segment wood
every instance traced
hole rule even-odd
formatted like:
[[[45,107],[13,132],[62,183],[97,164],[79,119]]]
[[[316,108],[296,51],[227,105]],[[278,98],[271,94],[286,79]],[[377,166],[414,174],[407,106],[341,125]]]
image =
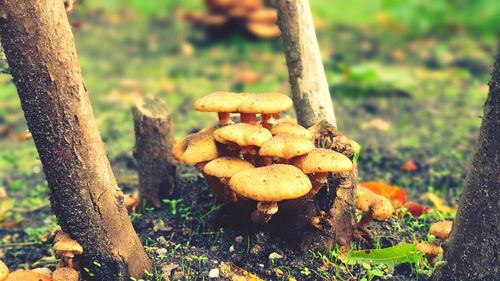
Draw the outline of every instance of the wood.
[[[307,128],[321,121],[326,121],[336,127],[336,122],[333,105],[320,54],[319,47],[314,28],[313,20],[308,0],[276,0],[275,5],[278,11],[278,21],[281,31],[284,44],[285,55],[288,67],[289,76],[292,92],[292,96],[299,124]]]
[[[488,97],[484,106],[484,112],[478,140],[476,146],[470,170],[467,175],[460,199],[458,210],[450,236],[444,248],[444,259],[447,263],[435,273],[432,280],[498,280],[500,273],[500,132],[500,56],[497,56],[493,71]]]
[[[143,277],[145,270],[151,271],[151,264],[133,228],[123,204],[124,197],[116,182],[98,130],[86,88],[83,80],[73,37],[64,6],[63,1],[41,0],[0,0],[0,35],[25,116],[39,154],[50,189],[51,207],[62,229],[83,246],[84,254],[75,258],[80,268],[87,268],[94,276],[90,276],[82,270],[85,280],[130,280],[130,276],[137,278]]]
[[[158,209],[161,205],[161,200],[173,194],[174,190],[176,166],[171,151],[175,141],[173,130],[173,121],[170,111],[165,103],[158,99],[152,99],[148,98],[136,104],[133,108],[135,135],[136,142],[134,150],[134,156],[138,162],[139,184],[141,202],[148,204],[152,203]]]

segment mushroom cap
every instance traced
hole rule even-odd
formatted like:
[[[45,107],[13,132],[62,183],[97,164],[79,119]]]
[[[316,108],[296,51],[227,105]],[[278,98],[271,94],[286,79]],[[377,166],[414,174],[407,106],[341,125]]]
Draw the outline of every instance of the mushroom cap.
[[[269,156],[282,158],[287,160],[294,157],[306,154],[310,152],[316,148],[310,139],[305,138],[283,133],[273,137],[273,138],[263,144],[258,152],[262,156]]]
[[[0,260],[0,281],[5,281],[7,278],[9,274],[9,270],[6,264],[4,263]]]
[[[212,160],[219,157],[219,152],[217,148],[215,140],[213,136],[214,128],[204,129],[197,133],[191,134],[182,140],[178,142],[173,146],[172,150],[172,154],[176,159],[185,164],[191,164],[203,162]]]
[[[251,94],[241,94],[229,92],[218,91],[210,94],[199,99],[194,102],[194,109],[198,111],[207,112],[225,112],[229,113],[233,112],[237,112],[239,105]]]
[[[255,22],[247,22],[246,27],[249,32],[257,37],[266,39],[268,38],[270,39],[279,37],[281,35],[281,31],[278,26],[279,25],[274,24]]]
[[[11,273],[10,273],[6,281],[52,281],[51,277],[44,274],[26,270],[17,270]]]
[[[79,273],[75,269],[67,267],[63,268],[59,268],[54,271],[52,275],[52,280],[55,281],[78,281],[79,279]]]
[[[361,186],[358,186],[356,191],[357,197],[355,204],[357,209],[367,212],[371,210],[373,218],[377,220],[382,221],[389,219],[392,215],[394,211],[394,208],[391,203],[390,200],[365,188]]]
[[[249,22],[260,23],[276,24],[278,20],[278,17],[277,10],[272,8],[263,8],[253,12],[248,18]]]
[[[306,138],[310,140],[313,138],[311,132],[305,128],[295,123],[285,122],[278,122],[277,124],[272,127],[270,131],[271,131],[272,135],[278,135],[284,133]]]
[[[55,243],[53,247],[57,255],[63,255],[68,257],[72,257],[75,255],[81,255],[83,252],[83,247],[76,241],[72,239],[71,239],[69,235],[63,232],[59,232],[56,237],[55,239]]]
[[[254,165],[247,161],[234,157],[222,157],[213,160],[209,162],[204,166],[203,170],[206,174],[220,178],[231,178],[235,174],[241,171],[255,168]]]
[[[421,242],[416,245],[416,251],[423,253],[423,254],[435,257],[441,255],[443,252],[443,250],[441,246],[437,244],[429,242]]]
[[[291,165],[279,164],[266,166],[239,172],[232,177],[229,183],[231,189],[240,195],[247,198],[258,201],[273,202],[277,202],[285,200],[298,198],[308,193],[311,189],[312,185],[308,177],[301,171],[297,168]]]
[[[451,231],[453,225],[452,221],[443,220],[432,224],[429,230],[429,234],[433,235],[438,238],[444,240],[448,238]]]
[[[292,164],[296,166],[302,170],[305,174],[317,173],[338,172],[342,172],[351,171],[353,167],[352,161],[344,155],[338,152],[329,149],[321,148],[316,148],[306,155],[298,157],[292,161]]]
[[[257,94],[250,96],[243,101],[240,105],[238,111],[244,113],[255,113],[270,114],[282,112],[290,109],[293,105],[292,100],[286,95],[279,93],[263,93],[261,94]]]
[[[231,142],[238,144],[240,146],[257,146],[259,147],[272,138],[270,131],[265,128],[256,125],[244,123],[235,124],[222,127],[215,130],[214,135],[215,140],[221,143],[225,144]]]

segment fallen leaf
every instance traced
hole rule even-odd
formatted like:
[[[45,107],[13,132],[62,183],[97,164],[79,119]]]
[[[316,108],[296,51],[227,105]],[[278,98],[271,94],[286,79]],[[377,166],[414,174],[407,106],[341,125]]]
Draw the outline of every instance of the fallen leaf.
[[[375,193],[383,196],[389,199],[393,205],[393,206],[397,208],[402,206],[406,202],[407,198],[407,194],[405,190],[401,188],[382,182],[366,182],[359,184],[362,186],[370,190]]]
[[[417,169],[417,167],[413,160],[409,160],[404,163],[404,164],[401,168],[402,171],[416,171]]]
[[[229,263],[221,262],[220,267],[221,273],[222,275],[230,280],[235,281],[262,281],[264,280],[260,278],[254,274],[250,273],[247,271],[231,263]]]
[[[406,208],[414,217],[418,217],[425,213],[429,211],[429,208],[427,208],[423,206],[419,203],[415,201],[406,201],[408,202],[404,203],[403,208]],[[396,209],[396,215],[399,216],[400,216],[401,212],[399,211],[402,209],[398,209],[397,211]]]
[[[438,211],[446,215],[455,214],[457,210],[457,206],[450,206],[441,198],[437,195],[431,192],[428,192],[424,194],[423,193],[422,198],[423,200],[427,200],[431,202]]]
[[[401,244],[392,247],[380,249],[363,250],[351,251],[345,254],[339,255],[339,258],[342,262],[350,265],[367,263],[374,264],[384,264],[390,267],[403,263],[415,263],[419,261],[422,255],[422,254],[416,251],[416,244]]]

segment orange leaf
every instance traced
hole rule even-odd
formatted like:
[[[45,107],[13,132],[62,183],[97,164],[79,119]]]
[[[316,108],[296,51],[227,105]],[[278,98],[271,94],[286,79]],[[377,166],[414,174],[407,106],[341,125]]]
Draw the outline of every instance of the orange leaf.
[[[400,207],[406,202],[407,198],[407,194],[405,190],[401,188],[385,183],[380,182],[365,182],[360,184],[373,192],[388,198],[395,207]]]
[[[413,160],[408,160],[401,168],[402,171],[416,171],[417,169],[417,167]]]

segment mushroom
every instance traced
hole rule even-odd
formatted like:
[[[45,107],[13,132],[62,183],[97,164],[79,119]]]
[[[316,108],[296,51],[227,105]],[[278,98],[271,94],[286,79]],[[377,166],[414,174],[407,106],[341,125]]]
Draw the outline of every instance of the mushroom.
[[[276,157],[280,158],[280,163],[286,164],[288,160],[294,157],[303,155],[313,151],[315,147],[311,140],[306,138],[293,135],[285,133],[280,134],[275,136],[271,139],[262,145],[259,151],[259,155],[265,158],[267,157],[269,159],[264,163],[267,164],[272,163],[272,157]]]
[[[431,261],[436,257],[440,255],[442,255],[443,251],[442,247],[439,245],[435,243],[427,242],[421,242],[416,245],[416,250],[421,253],[425,254],[428,260]]]
[[[297,124],[288,122],[279,122],[271,128],[271,132],[273,136],[275,136],[284,133],[289,134],[300,137],[303,137],[309,140],[313,139],[311,132],[305,128]]]
[[[393,215],[394,209],[391,203],[388,199],[381,195],[377,194],[366,188],[362,186],[358,186],[356,190],[357,199],[356,200],[356,208],[365,212],[366,212],[360,221],[358,225],[358,229],[364,230],[369,223],[374,219],[376,220],[383,221],[388,219]]]
[[[453,225],[452,221],[443,220],[435,223],[431,225],[429,230],[429,234],[433,235],[438,238],[444,241],[448,239],[450,233]]]
[[[6,264],[0,260],[0,281],[5,281],[7,278],[9,274],[9,270]]]
[[[270,39],[279,37],[281,35],[281,31],[279,27],[275,24],[271,24],[256,22],[247,22],[246,27],[249,32],[257,37],[266,39]]]
[[[217,196],[224,202],[232,201],[236,201],[236,197],[233,191],[229,188],[228,184],[231,177],[238,172],[255,168],[254,165],[247,161],[243,160],[239,158],[231,157],[222,157],[213,160],[207,163],[203,169],[204,174],[207,182],[212,188]]]
[[[273,165],[246,170],[237,173],[231,178],[229,184],[231,189],[241,196],[253,200],[258,201],[257,208],[251,213],[251,219],[254,223],[261,224],[266,224],[278,210],[278,202],[285,200],[294,199],[305,195],[311,190],[312,186],[310,181],[306,175],[297,168],[291,165],[279,164]]]
[[[278,17],[277,10],[272,8],[265,8],[254,11],[248,18],[248,21],[251,22],[272,25],[276,24],[278,21]]]
[[[238,109],[241,115],[241,122],[253,124],[257,123],[256,122],[256,114],[258,113],[262,114],[262,118],[261,122],[263,127],[270,129],[276,121],[274,119],[278,117],[280,112],[286,111],[290,109],[293,105],[292,100],[287,96],[283,94],[277,93],[264,93],[262,94],[257,94],[250,96],[243,101],[240,105]]]
[[[81,255],[83,252],[83,247],[75,240],[71,239],[69,235],[61,231],[56,236],[54,240],[54,245],[53,247],[55,251],[56,257],[61,257],[62,266],[65,267],[75,268],[74,260],[73,259],[75,255]]]
[[[16,270],[8,275],[8,277],[5,281],[52,281],[51,277],[44,274],[39,273],[27,270]]]
[[[174,145],[172,149],[172,153],[173,157],[182,163],[187,164],[196,164],[198,169],[202,170],[203,166],[206,162],[214,159],[219,157],[219,151],[216,144],[214,137],[213,138],[214,128],[204,129],[197,133],[189,135],[185,138]]]
[[[217,112],[219,120],[219,126],[224,126],[232,124],[230,114],[234,112],[238,112],[238,108],[241,103],[250,95],[248,94],[240,94],[229,92],[225,92],[219,91],[210,94],[201,98],[196,100],[194,104],[194,109],[198,111],[207,112]]]
[[[328,173],[338,173],[351,171],[353,168],[352,162],[347,157],[340,153],[329,149],[321,148],[316,148],[309,153],[305,155],[294,158],[290,163],[296,166],[309,176],[313,185],[311,192],[303,199],[307,200],[313,197],[327,181]]]
[[[248,161],[253,163],[253,156],[257,154],[257,148],[262,146],[264,143],[272,138],[272,134],[268,130],[257,125],[243,123],[239,123],[219,128],[214,131],[214,139],[218,142],[240,150],[240,152]]]
[[[79,279],[79,273],[75,269],[67,267],[62,267],[64,268],[59,268],[54,271],[52,276],[52,280],[55,281],[78,281]]]

